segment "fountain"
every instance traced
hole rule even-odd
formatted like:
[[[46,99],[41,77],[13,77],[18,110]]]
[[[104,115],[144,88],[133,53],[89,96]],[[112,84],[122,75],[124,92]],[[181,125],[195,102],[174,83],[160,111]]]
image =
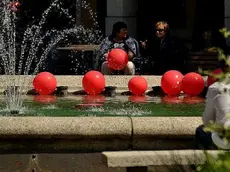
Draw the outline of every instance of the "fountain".
[[[77,8],[84,8],[88,10],[93,21],[95,28],[92,29],[86,29],[81,25],[75,26],[71,28],[66,28],[62,30],[58,30],[54,29],[46,30],[44,26],[49,15],[54,9],[65,15],[71,24],[76,19],[69,15],[68,9],[62,8],[62,4],[60,0],[54,0],[51,4],[43,13],[40,21],[36,24],[31,24],[26,28],[22,37],[21,43],[19,37],[21,33],[18,32],[17,25],[17,13],[19,9],[19,2],[15,1],[8,0],[4,0],[0,2],[0,58],[1,58],[3,74],[10,75],[5,82],[6,89],[5,93],[7,108],[11,114],[15,114],[19,113],[22,106],[25,94],[26,94],[29,83],[20,76],[23,75],[37,74],[46,61],[46,59],[49,54],[55,47],[60,41],[66,39],[66,37],[70,35],[74,36],[79,39],[81,44],[83,42],[89,44],[94,43],[100,39],[100,31],[96,29],[98,24],[96,20],[92,11],[86,1],[81,1],[81,4],[77,3]]]
[[[22,39],[18,39],[17,24],[16,25],[18,5],[15,1],[3,0],[0,3],[0,55],[2,64],[3,76],[1,76],[1,85],[5,86],[5,94],[7,109],[10,115],[0,115],[0,135],[1,139],[0,148],[0,168],[4,171],[83,171],[96,171],[103,172],[108,170],[100,160],[101,153],[93,153],[108,150],[114,150],[118,151],[123,150],[178,149],[193,148],[193,138],[195,127],[199,125],[201,120],[199,116],[203,107],[201,104],[188,106],[197,110],[192,112],[190,117],[185,117],[190,110],[185,105],[184,114],[176,114],[181,112],[181,105],[168,104],[166,108],[162,108],[161,98],[132,97],[122,96],[128,99],[123,102],[115,98],[110,97],[111,101],[105,100],[107,108],[95,108],[83,110],[72,108],[70,111],[66,105],[64,99],[62,99],[55,105],[64,107],[59,113],[53,106],[33,107],[35,111],[44,110],[44,115],[37,114],[33,115],[21,116],[20,115],[28,88],[33,78],[32,74],[38,73],[45,62],[50,52],[53,52],[60,41],[66,39],[68,35],[75,35],[80,43],[94,44],[101,39],[100,33],[97,29],[97,23],[95,17],[93,20],[96,28],[90,29],[85,29],[82,25],[78,25],[72,28],[66,28],[62,30],[58,30],[52,29],[44,32],[44,26],[47,17],[52,11],[52,9],[58,9],[69,18],[72,23],[73,21],[69,15],[67,9],[63,9],[59,0],[54,0],[48,8],[42,15],[40,22],[31,24],[26,28]],[[75,89],[81,87],[81,76],[57,76],[59,85],[70,86],[74,83]],[[119,76],[106,76],[107,83],[122,89],[127,88],[127,83],[131,76],[117,77]],[[145,76],[150,86],[159,85],[161,77]],[[92,17],[94,15],[87,2],[82,0],[77,6],[78,8],[82,7],[88,9]],[[85,96],[84,101],[105,101],[94,97],[92,98]],[[70,106],[75,106],[77,101],[75,96]],[[134,103],[125,108],[127,100]],[[90,154],[77,154],[80,152],[90,152]],[[47,114],[47,109],[52,114]],[[164,101],[172,101],[165,98]],[[154,118],[154,115],[159,117]]]

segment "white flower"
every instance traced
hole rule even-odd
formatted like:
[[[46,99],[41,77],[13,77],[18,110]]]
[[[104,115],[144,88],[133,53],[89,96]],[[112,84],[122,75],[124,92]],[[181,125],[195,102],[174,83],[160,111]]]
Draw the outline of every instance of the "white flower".
[[[224,128],[225,130],[229,130],[230,128],[230,120],[227,120],[224,124]]]
[[[214,144],[217,146],[222,149],[229,150],[230,148],[230,144],[221,138],[220,137],[218,133],[212,133],[212,137],[211,135]]]

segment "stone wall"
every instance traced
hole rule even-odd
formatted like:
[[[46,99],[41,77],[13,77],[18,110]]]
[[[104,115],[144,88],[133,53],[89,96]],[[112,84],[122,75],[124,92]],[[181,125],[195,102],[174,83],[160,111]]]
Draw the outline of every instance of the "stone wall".
[[[0,134],[1,138],[0,149],[0,157],[1,161],[0,166],[1,171],[7,172],[18,171],[38,172],[51,171],[68,172],[72,171],[81,172],[124,172],[122,168],[107,169],[105,165],[102,161],[101,152],[106,151],[137,150],[155,150],[190,149],[194,148],[194,140],[195,128],[201,124],[201,119],[196,117],[179,117],[177,118],[171,117],[86,117],[0,117]]]

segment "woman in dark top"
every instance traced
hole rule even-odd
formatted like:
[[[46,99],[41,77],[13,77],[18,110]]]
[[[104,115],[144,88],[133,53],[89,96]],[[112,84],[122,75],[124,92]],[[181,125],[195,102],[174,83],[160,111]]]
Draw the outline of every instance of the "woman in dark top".
[[[152,40],[151,38],[143,42],[141,42],[141,47],[145,49],[147,56],[151,56],[151,60],[153,63],[152,70],[152,74],[158,75],[162,75],[169,70],[177,70],[183,73],[185,73],[185,61],[187,57],[188,51],[187,47],[185,46],[181,40],[175,37],[170,36],[169,31],[169,26],[167,22],[161,21],[156,23],[155,28],[155,36]]]

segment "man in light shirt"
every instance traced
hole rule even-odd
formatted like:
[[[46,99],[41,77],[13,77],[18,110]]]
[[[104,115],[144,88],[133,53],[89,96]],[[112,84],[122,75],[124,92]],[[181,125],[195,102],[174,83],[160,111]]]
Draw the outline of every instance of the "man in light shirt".
[[[218,134],[204,131],[204,127],[213,122],[217,124],[225,125],[225,124],[227,120],[226,116],[230,111],[230,83],[224,82],[226,81],[220,82],[216,81],[218,82],[216,82],[209,86],[206,96],[206,100],[205,109],[202,117],[203,125],[199,126],[196,130],[196,137],[197,143],[199,148],[206,149],[210,149],[217,148],[217,147],[225,149],[230,148],[230,146],[225,143],[224,142],[222,138],[220,138]],[[228,66],[225,62],[226,61],[221,61],[220,66],[224,73],[226,73],[230,72],[229,64]]]

